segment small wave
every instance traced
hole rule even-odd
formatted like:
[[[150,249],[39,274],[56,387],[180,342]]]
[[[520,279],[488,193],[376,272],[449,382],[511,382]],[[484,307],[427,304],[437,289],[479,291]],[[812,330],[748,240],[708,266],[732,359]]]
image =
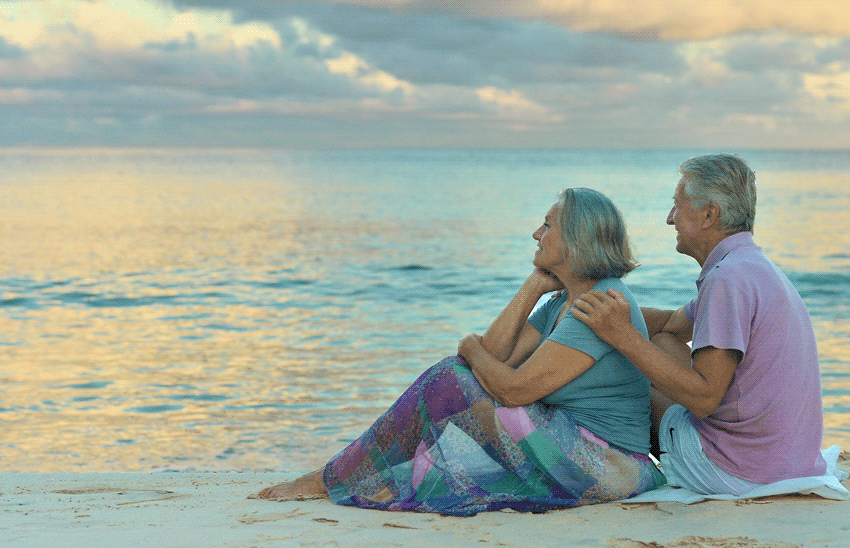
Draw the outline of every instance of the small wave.
[[[430,271],[434,268],[425,265],[417,264],[409,264],[407,265],[392,267],[387,270],[394,271],[404,271],[408,272],[425,271]]]
[[[446,283],[437,282],[433,283],[424,284],[428,287],[435,290],[449,292],[454,290],[459,287],[459,284],[453,283]]]
[[[125,297],[116,296],[114,297],[98,298],[92,299],[86,303],[92,307],[105,308],[116,307],[120,308],[127,307],[133,307],[146,306],[158,304],[166,304],[173,301],[176,297],[172,295],[166,296]]]
[[[840,414],[844,415],[850,413],[850,406],[839,404],[828,406],[824,406],[824,412]]]
[[[125,410],[127,412],[132,413],[153,414],[184,410],[184,406],[180,405],[151,405],[149,406],[142,406],[132,407]]]
[[[93,308],[126,308],[162,305],[175,305],[220,300],[230,297],[228,293],[214,292],[188,293],[184,294],[149,295],[136,297],[121,295],[110,295],[77,291],[62,293],[51,295],[52,299],[57,300],[64,305],[81,305]],[[32,300],[33,307],[38,301]]]
[[[256,287],[272,289],[284,289],[309,285],[314,283],[314,280],[302,279],[285,279],[271,282],[259,282],[250,284]]]
[[[15,297],[11,298],[5,299],[0,299],[0,307],[25,307],[30,308],[34,307],[36,302],[34,299],[23,297]]]
[[[99,297],[99,295],[92,293],[76,291],[70,291],[72,292],[60,293],[56,295],[59,301],[70,303],[84,303],[85,301]]]
[[[277,409],[281,410],[290,408],[290,406],[285,404],[273,402],[267,402],[267,403],[240,405],[225,405],[221,408],[227,411],[248,410],[271,409]]]
[[[196,328],[204,329],[208,329],[218,331],[243,332],[249,331],[252,328],[241,326],[235,326],[230,324],[214,323],[210,323],[208,324],[199,324]]]
[[[817,306],[810,312],[814,316],[821,315],[825,313],[832,313],[837,309],[844,307],[850,292],[850,275],[834,273],[807,273],[788,276],[792,283],[797,289],[802,298],[810,305],[816,302],[821,303],[826,306]]]
[[[183,394],[179,395],[169,396],[168,399],[177,400],[209,401],[223,401],[231,398],[227,396],[218,394]]]
[[[147,296],[139,297],[113,296],[106,296],[99,294],[85,292],[74,291],[70,292],[57,294],[56,298],[60,301],[67,304],[80,304],[91,307],[100,308],[119,307],[117,308],[147,306],[157,304],[169,303],[174,301],[179,297],[175,295]]]
[[[66,388],[75,389],[100,389],[106,387],[114,383],[111,381],[94,381],[92,382],[75,384],[67,385]]]
[[[813,287],[829,287],[838,286],[843,288],[850,284],[850,275],[838,273],[793,273],[788,275],[789,279],[796,284],[805,285]]]

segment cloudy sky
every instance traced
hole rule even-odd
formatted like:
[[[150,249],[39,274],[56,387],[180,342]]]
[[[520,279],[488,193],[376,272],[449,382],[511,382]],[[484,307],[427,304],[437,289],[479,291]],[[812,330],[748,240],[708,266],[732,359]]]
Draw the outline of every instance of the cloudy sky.
[[[595,147],[850,148],[850,0],[505,0],[361,0],[339,1],[231,0],[0,1],[0,146],[352,147],[357,146],[492,147]]]

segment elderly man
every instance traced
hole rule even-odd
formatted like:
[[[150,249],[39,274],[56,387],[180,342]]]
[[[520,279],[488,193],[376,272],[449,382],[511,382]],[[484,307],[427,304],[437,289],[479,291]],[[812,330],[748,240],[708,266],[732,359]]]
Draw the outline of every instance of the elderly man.
[[[755,175],[746,163],[735,155],[710,155],[690,159],[678,166],[681,174],[667,222],[677,230],[677,252],[692,256],[702,267],[697,283],[698,296],[677,311],[643,309],[651,340],[644,339],[630,323],[628,303],[615,291],[585,293],[576,300],[572,313],[631,361],[653,383],[653,426],[660,448],[660,459],[669,483],[705,494],[741,494],[757,486],[790,478],[823,475],[827,467],[820,453],[823,425],[818,352],[809,314],[794,286],[753,241],[756,195]]]

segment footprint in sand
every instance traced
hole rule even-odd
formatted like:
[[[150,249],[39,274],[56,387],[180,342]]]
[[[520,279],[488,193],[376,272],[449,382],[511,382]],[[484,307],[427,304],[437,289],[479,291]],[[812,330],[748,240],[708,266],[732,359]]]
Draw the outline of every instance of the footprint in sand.
[[[120,502],[116,502],[118,506],[151,502],[155,502],[185,497],[190,495],[174,494],[174,491],[154,489],[140,489],[117,487],[90,487],[92,488],[63,489],[52,491],[58,494],[81,496],[92,495],[114,494],[120,497]]]

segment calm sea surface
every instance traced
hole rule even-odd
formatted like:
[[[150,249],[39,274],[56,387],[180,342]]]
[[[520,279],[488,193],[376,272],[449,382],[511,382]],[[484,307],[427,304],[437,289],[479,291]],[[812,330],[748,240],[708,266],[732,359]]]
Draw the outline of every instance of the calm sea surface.
[[[641,267],[625,278],[643,305],[676,308],[694,296],[698,264],[676,253],[674,231],[665,225],[680,161],[701,151],[356,151],[332,152],[135,150],[0,150],[0,471],[190,471],[239,470],[300,472],[320,465],[363,431],[423,369],[456,350],[457,341],[469,331],[483,332],[528,274],[536,244],[530,236],[562,187],[589,186],[608,194],[624,212]],[[810,310],[819,342],[826,426],[824,445],[850,443],[850,152],[743,152],[757,173],[760,197],[755,239],[794,282]]]

